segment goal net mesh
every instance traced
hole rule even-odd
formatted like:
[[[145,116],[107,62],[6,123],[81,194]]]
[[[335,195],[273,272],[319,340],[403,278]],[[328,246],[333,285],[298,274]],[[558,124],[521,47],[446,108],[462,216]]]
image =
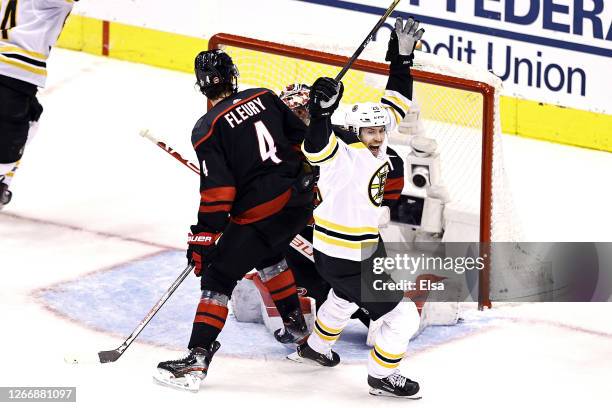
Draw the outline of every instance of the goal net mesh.
[[[459,237],[464,241],[516,241],[521,237],[504,173],[499,106],[501,81],[492,74],[466,64],[417,51],[413,70],[415,82],[413,99],[420,105],[420,118],[425,130],[425,136],[436,139],[441,160],[442,179],[450,194],[451,201],[446,207],[475,220],[481,233],[474,236]],[[217,35],[209,47],[222,47],[232,57],[240,72],[239,82],[242,89],[249,87],[266,87],[278,93],[291,82],[311,84],[320,76],[335,77],[341,68],[329,62],[318,62],[309,56],[312,51],[328,53],[334,56],[350,57],[356,45],[329,44],[330,40],[295,36],[286,44],[273,43],[228,35]],[[385,88],[387,77],[384,60],[387,42],[378,41],[370,44],[360,58],[360,62],[375,61],[383,70],[364,69],[356,64],[342,80],[345,86],[343,104],[380,100]],[[483,93],[466,89],[465,83],[471,85],[484,84],[492,90],[490,98],[491,110],[485,113]],[[419,73],[439,74],[443,78],[435,83],[419,78]],[[491,143],[490,154],[483,164],[483,145]],[[392,145],[400,153],[407,154],[409,147]],[[410,183],[406,183],[405,193],[411,189]]]

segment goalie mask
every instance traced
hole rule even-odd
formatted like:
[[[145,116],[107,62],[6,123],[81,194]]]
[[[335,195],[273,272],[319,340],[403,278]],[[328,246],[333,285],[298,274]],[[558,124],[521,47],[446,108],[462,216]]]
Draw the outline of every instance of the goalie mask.
[[[292,110],[298,108],[306,108],[310,99],[310,88],[308,85],[295,83],[287,86],[285,88],[279,95],[280,99]]]
[[[217,99],[225,93],[236,93],[238,89],[238,85],[237,80],[239,73],[230,56],[220,49],[200,52],[195,59],[195,71],[198,87],[203,94],[210,99]]]
[[[310,98],[310,88],[308,85],[295,83],[287,86],[280,94],[279,97],[307,126],[310,122],[310,115],[307,108]]]

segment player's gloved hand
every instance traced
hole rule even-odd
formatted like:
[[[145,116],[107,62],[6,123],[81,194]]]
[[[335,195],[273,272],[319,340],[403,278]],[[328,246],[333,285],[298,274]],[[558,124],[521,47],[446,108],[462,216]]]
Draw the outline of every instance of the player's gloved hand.
[[[187,258],[189,263],[194,265],[194,274],[199,277],[206,268],[211,259],[211,255],[215,249],[215,243],[221,234],[220,233],[203,232],[195,234],[188,233],[188,242],[189,246],[187,252]]]
[[[425,30],[423,29],[418,29],[420,22],[409,17],[404,26],[402,17],[397,17],[395,25],[395,29],[391,34],[385,59],[393,64],[400,64],[405,65],[411,63],[414,56],[413,53],[417,43],[422,37]]]
[[[310,100],[308,106],[309,113],[313,118],[329,116],[335,111],[339,104],[343,94],[343,86],[342,82],[338,82],[331,78],[325,77],[319,77],[312,86],[310,92]]]

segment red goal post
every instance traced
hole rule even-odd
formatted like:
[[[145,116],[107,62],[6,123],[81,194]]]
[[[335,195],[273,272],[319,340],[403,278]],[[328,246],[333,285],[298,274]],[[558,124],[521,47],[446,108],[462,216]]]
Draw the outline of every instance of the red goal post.
[[[486,82],[422,70],[415,66],[412,70],[412,76],[416,82],[465,91],[481,95],[482,99],[481,124],[480,176],[479,225],[479,238],[481,243],[489,243],[492,239],[492,226],[493,162],[494,140],[496,128],[496,87]],[[322,64],[334,67],[343,67],[350,57],[300,47],[223,33],[219,33],[210,38],[208,48],[213,49],[225,47],[234,47],[240,49],[255,51],[264,54],[285,57]],[[362,59],[357,59],[350,70],[388,76],[388,65],[381,62],[375,62]],[[488,270],[480,272],[479,283],[479,307],[490,307],[489,288],[490,284]],[[236,61],[238,69],[241,70],[240,62]],[[261,69],[265,70],[263,63]]]

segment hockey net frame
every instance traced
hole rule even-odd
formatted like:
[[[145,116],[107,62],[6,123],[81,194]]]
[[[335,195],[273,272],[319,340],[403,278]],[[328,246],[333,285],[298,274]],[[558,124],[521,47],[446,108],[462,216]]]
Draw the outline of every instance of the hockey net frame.
[[[480,182],[480,218],[479,233],[481,245],[481,251],[488,252],[488,245],[491,241],[492,220],[493,168],[494,139],[496,128],[495,108],[496,104],[496,87],[486,82],[421,70],[414,66],[411,71],[415,81],[480,94],[482,98],[482,138]],[[229,46],[286,57],[294,58],[339,67],[344,67],[350,57],[325,52],[225,33],[214,34],[208,41],[208,50]],[[489,266],[487,261],[486,267],[479,272],[478,287],[478,308],[491,307]],[[387,64],[357,58],[351,69],[369,73],[387,76],[389,72]]]

